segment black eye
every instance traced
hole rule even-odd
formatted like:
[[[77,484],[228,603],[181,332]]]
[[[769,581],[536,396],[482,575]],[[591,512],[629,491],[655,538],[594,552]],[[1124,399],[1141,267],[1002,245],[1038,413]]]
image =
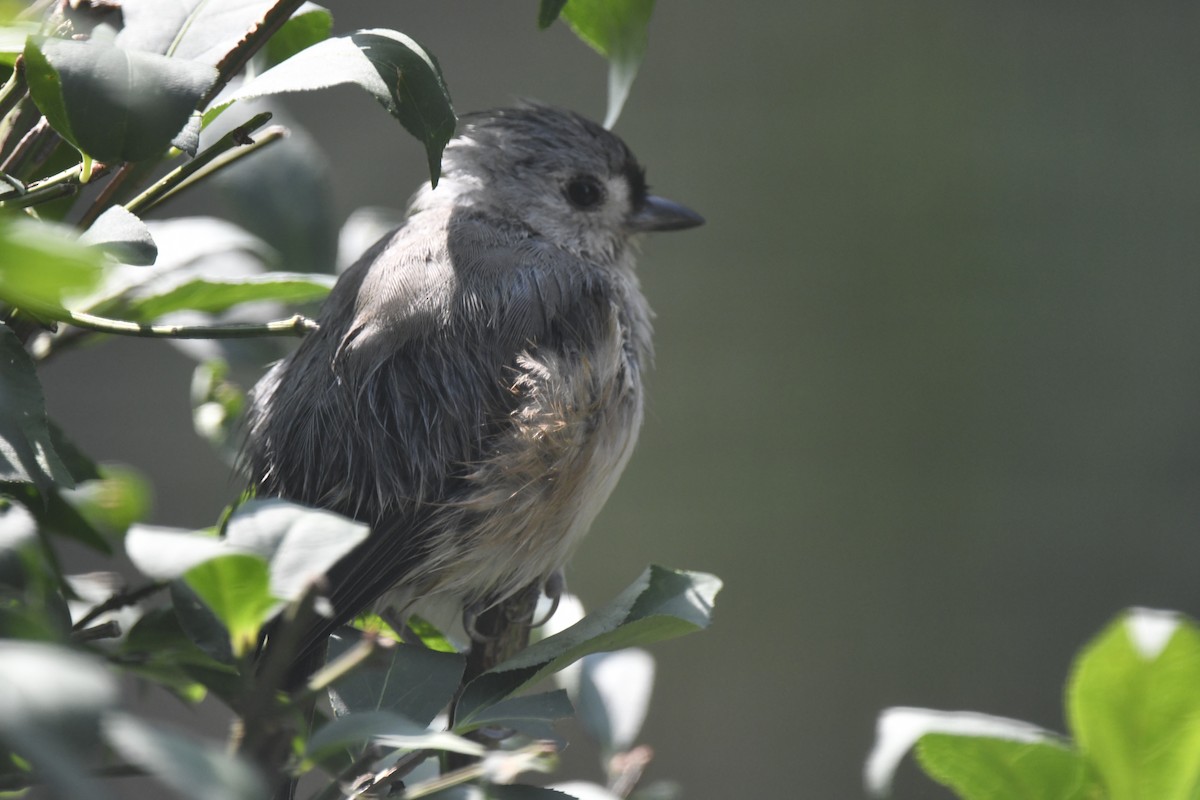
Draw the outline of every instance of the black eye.
[[[565,189],[566,197],[573,206],[580,209],[588,209],[596,206],[604,200],[604,191],[599,181],[589,176],[580,176],[571,179]]]

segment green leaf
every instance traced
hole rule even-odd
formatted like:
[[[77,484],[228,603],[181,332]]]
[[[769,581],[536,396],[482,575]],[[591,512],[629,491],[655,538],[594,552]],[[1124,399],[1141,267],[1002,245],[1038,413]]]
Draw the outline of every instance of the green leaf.
[[[916,708],[897,707],[887,709],[879,716],[875,743],[865,765],[864,775],[867,791],[874,797],[888,796],[895,771],[905,755],[920,741],[931,735],[947,735],[957,739],[986,739],[1005,742],[1015,745],[1046,745],[1070,749],[1062,737],[1027,722],[972,712],[947,712]],[[980,786],[990,786],[1015,769],[1007,760],[1002,759],[995,767],[998,774],[981,780]],[[956,774],[985,774],[989,765],[965,763],[945,768]],[[978,752],[981,758],[986,758],[1000,746],[986,745]],[[971,743],[963,744],[963,753],[974,753]],[[1002,751],[1009,754],[1021,751],[1011,748]]]
[[[1067,709],[1069,725],[1084,754],[1095,767],[1111,800],[1150,797],[1160,800],[1193,799],[1200,790],[1200,632],[1194,622],[1169,612],[1135,609],[1122,615],[1085,648],[1077,661],[1067,687]]]
[[[30,482],[41,488],[47,488],[54,483],[65,486],[74,485],[70,474],[53,449],[44,406],[44,398],[31,360],[14,333],[6,325],[0,325],[0,482]]]
[[[33,765],[35,774],[49,786],[55,796],[66,797],[109,798],[103,787],[92,782],[87,773],[88,753],[92,746],[101,714],[116,705],[119,696],[115,678],[103,663],[67,648],[42,643],[0,640],[0,745],[17,753]]]
[[[175,608],[168,607],[148,610],[133,626],[121,642],[121,650],[126,670],[162,685],[187,702],[197,703],[203,700],[212,681],[198,679],[197,676],[221,675],[225,681],[236,680],[236,673],[231,667],[211,657],[193,642],[183,628]],[[224,631],[220,631],[220,636],[225,637]]]
[[[441,153],[454,132],[456,121],[448,91],[436,60],[414,40],[398,31],[371,29],[319,42],[260,75],[236,92],[229,102],[290,92],[314,90],[349,84],[358,85],[369,93],[414,136],[424,143],[427,154],[431,179],[435,186],[440,173]]]
[[[67,236],[63,230],[51,225],[30,220],[0,217],[0,300],[10,305],[53,318],[59,318],[67,300],[72,296],[81,295],[93,289],[104,276],[102,253]]]
[[[236,659],[256,647],[258,634],[280,599],[271,595],[268,565],[259,555],[229,554],[205,562],[187,571],[183,579],[224,625],[229,633],[232,653]]]
[[[130,559],[143,574],[159,580],[173,579],[212,559],[234,554],[255,556],[269,565],[270,594],[281,601],[292,601],[301,597],[313,580],[324,573],[366,537],[369,531],[366,526],[331,512],[273,499],[249,501],[240,506],[227,522],[224,539],[206,533],[143,525],[132,525],[124,543]]]
[[[141,51],[125,50],[98,42],[31,38],[25,49],[26,71],[32,99],[58,133],[88,156],[102,162],[136,161],[159,156],[188,122],[196,104],[218,76],[213,66]]]
[[[383,664],[372,658],[336,682],[330,689],[330,698],[336,715],[381,710],[397,713],[419,724],[428,724],[447,706],[456,692],[465,667],[465,659],[461,655],[431,651],[421,646],[400,644],[387,651],[388,658]],[[358,632],[344,630],[330,637],[327,661],[331,661],[351,648],[361,638]]]
[[[608,101],[605,126],[611,128],[617,121],[642,61],[646,49],[648,28],[654,7],[654,0],[571,0],[562,10],[562,16],[578,37],[610,61]]]
[[[286,60],[301,51],[328,38],[332,30],[333,20],[331,13],[326,9],[311,3],[305,3],[269,40],[264,50],[267,66],[273,66]]]
[[[711,575],[652,566],[605,608],[588,615],[572,627],[538,642],[480,676],[466,686],[458,705],[459,723],[470,723],[474,714],[570,664],[589,653],[607,651],[664,640],[705,628],[710,623],[714,599],[721,586],[720,580]]]
[[[1051,741],[1025,742],[975,736],[957,736],[945,734],[927,734],[920,739],[916,748],[917,759],[927,774],[938,782],[952,789],[964,800],[1080,800],[1096,796],[1087,779],[1087,764],[1079,753],[1065,744]]]
[[[520,727],[521,723],[532,722],[547,723],[570,717],[576,712],[564,689],[508,698],[478,711],[473,715],[468,723],[456,724],[454,730],[461,734],[486,726],[511,727]]]
[[[217,616],[186,583],[180,580],[170,582],[169,589],[173,610],[182,631],[202,652],[220,664],[232,665],[234,659],[228,630]],[[214,688],[212,683],[205,681],[206,686]]]
[[[167,289],[160,293],[139,297],[128,304],[125,317],[131,321],[148,322],[167,314],[182,310],[191,310],[212,313],[221,312],[241,303],[265,301],[274,301],[291,304],[315,302],[327,296],[335,280],[334,276],[313,274],[275,272],[231,278],[197,278]]]
[[[541,29],[547,29],[558,18],[563,8],[566,4],[568,0],[541,0],[538,13],[538,27]]]
[[[104,720],[105,739],[125,761],[139,767],[184,797],[199,800],[218,798],[230,800],[256,800],[268,796],[265,784],[255,770],[247,763],[218,749],[193,740],[158,725],[152,725],[128,714],[112,713]]]
[[[136,216],[120,205],[115,205],[103,212],[80,238],[81,243],[98,246],[122,263],[139,266],[152,265],[157,257],[157,248],[147,226]]]
[[[370,530],[367,526],[328,511],[310,508],[280,500],[252,500],[239,507],[229,520],[225,532],[228,546],[235,551],[254,553],[265,559],[270,567],[270,590],[275,597],[287,601],[298,600],[317,578],[324,575],[335,563],[366,539]]]
[[[362,713],[351,714],[334,719],[317,730],[308,741],[307,752],[309,757],[320,760],[341,749],[354,747],[372,742],[399,749],[431,749],[462,753],[475,756],[482,756],[486,750],[482,745],[443,731],[430,730],[393,712],[385,711],[371,711]]]

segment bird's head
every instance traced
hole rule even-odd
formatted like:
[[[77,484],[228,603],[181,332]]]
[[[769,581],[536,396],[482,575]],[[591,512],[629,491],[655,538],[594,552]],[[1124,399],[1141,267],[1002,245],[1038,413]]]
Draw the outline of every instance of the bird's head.
[[[445,150],[443,183],[425,198],[438,203],[438,196],[523,227],[582,258],[603,263],[619,258],[632,234],[649,231],[678,230],[701,225],[704,219],[684,206],[648,193],[643,170],[624,141],[609,131],[576,113],[541,105],[529,104],[463,116],[460,131]]]

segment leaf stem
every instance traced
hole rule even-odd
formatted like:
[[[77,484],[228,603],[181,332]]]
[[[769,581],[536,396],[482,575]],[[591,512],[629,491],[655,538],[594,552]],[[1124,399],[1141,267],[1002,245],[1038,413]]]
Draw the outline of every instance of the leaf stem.
[[[150,338],[202,339],[249,338],[271,336],[300,336],[319,329],[319,325],[313,320],[298,314],[288,318],[264,323],[236,323],[210,326],[156,325],[104,318],[81,312],[61,310],[55,312],[55,317],[60,321],[82,328],[102,333]]]
[[[25,77],[25,65],[23,55],[19,55],[14,62],[14,70],[0,91],[0,118],[6,117],[27,94],[27,83]]]
[[[282,135],[266,135],[256,141],[249,136],[268,122],[272,117],[271,112],[262,112],[227,133],[211,146],[188,162],[179,166],[140,194],[125,204],[126,209],[136,214],[143,214],[166,199],[189,183],[192,178],[199,179],[201,172],[220,157],[239,147],[257,149]]]

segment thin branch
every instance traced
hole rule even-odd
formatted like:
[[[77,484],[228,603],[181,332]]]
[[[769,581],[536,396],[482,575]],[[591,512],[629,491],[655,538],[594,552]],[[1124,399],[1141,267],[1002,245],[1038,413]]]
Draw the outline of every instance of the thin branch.
[[[81,230],[85,230],[106,210],[113,204],[116,195],[125,183],[130,179],[137,167],[137,162],[125,162],[118,170],[84,214],[76,226]]]
[[[118,638],[121,634],[121,628],[119,623],[113,619],[109,621],[93,627],[74,631],[71,636],[71,641],[77,643],[81,643],[106,639]]]
[[[79,190],[79,184],[62,183],[62,184],[44,186],[24,192],[15,192],[0,196],[0,205],[10,208],[23,208],[59,199],[77,194]]]
[[[269,130],[256,140],[249,135],[264,125],[272,118],[271,112],[263,112],[227,133],[211,146],[188,162],[171,171],[156,183],[125,204],[126,208],[133,213],[142,214],[169,198],[177,192],[233,161],[223,161],[218,165],[214,163],[238,147],[236,158],[241,158],[282,137],[286,132],[282,127]]]
[[[88,613],[72,626],[72,632],[80,632],[90,623],[105,613],[136,604],[145,598],[167,587],[169,583],[163,582],[153,582],[136,588],[119,592],[115,594],[91,609]]]
[[[14,62],[14,69],[8,80],[0,91],[0,118],[6,117],[27,94],[28,88],[25,76],[25,65],[23,55],[19,55]]]
[[[0,165],[0,170],[11,175],[17,174],[41,137],[51,130],[48,122],[43,115],[23,136],[6,159]]]
[[[313,320],[298,314],[286,319],[262,323],[236,323],[210,326],[156,325],[104,318],[85,313],[64,310],[55,313],[60,321],[82,328],[102,333],[150,338],[202,339],[249,338],[272,336],[301,336],[319,329],[319,325]]]

